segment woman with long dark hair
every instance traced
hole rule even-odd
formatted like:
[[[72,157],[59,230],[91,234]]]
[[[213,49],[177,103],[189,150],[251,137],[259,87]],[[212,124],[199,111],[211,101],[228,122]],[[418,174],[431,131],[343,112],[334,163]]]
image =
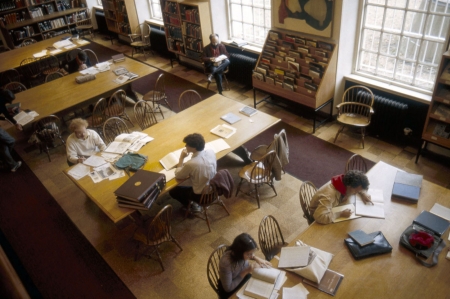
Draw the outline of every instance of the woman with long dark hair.
[[[263,267],[271,267],[271,263],[255,256],[255,253],[258,248],[254,239],[248,233],[242,233],[235,238],[231,246],[228,247],[220,260],[219,267],[219,274],[220,278],[219,283],[219,292],[220,298],[227,298],[233,294],[238,289],[250,278],[254,268]],[[254,263],[249,263],[250,259],[256,262]]]

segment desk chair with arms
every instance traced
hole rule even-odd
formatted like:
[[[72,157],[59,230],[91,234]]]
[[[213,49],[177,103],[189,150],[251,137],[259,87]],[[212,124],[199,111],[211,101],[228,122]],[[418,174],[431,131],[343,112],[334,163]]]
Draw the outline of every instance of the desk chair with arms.
[[[229,67],[226,67],[224,71],[222,73],[222,84],[223,90],[229,91],[230,89],[231,91],[230,86],[228,81],[226,75],[229,71]],[[208,69],[204,64],[204,72],[207,77],[209,79],[212,74],[208,70]],[[208,90],[211,84],[216,84],[216,82],[213,76],[210,82],[208,79],[207,87]]]
[[[200,95],[197,91],[193,90],[186,90],[181,94],[179,98],[179,103],[178,101],[180,111],[182,111],[202,101],[202,99]]]
[[[104,141],[107,146],[112,142],[114,141],[117,136],[123,133],[130,133],[130,132],[127,126],[123,120],[117,117],[111,117],[104,122],[103,127],[103,136]]]
[[[271,150],[275,150],[277,155],[280,162],[281,170],[285,173],[284,167],[288,164],[289,151],[289,147],[288,143],[287,136],[285,129],[282,129],[279,133],[274,135],[274,140],[268,145],[261,145],[255,148],[250,154],[250,159],[254,161],[260,160],[267,152]],[[284,153],[281,148],[278,148],[279,145],[284,148]],[[284,143],[281,145],[278,143],[280,142]]]
[[[87,54],[89,61],[92,66],[94,66],[99,63],[98,57],[97,56],[93,50],[89,49],[84,49],[83,51]]]
[[[148,102],[141,100],[134,105],[134,107],[135,119],[142,130],[146,130],[145,129],[150,127],[157,123],[157,120],[154,114],[153,110],[151,106]]]
[[[144,95],[142,99],[145,101],[148,101],[153,103],[153,111],[155,111],[155,109],[159,109],[160,113],[164,119],[164,116],[160,106],[160,101],[165,101],[170,110],[173,110],[168,101],[167,100],[167,96],[165,92],[165,78],[163,73],[158,76],[157,81],[156,81],[154,90],[150,91]]]
[[[300,203],[304,214],[303,216],[307,221],[309,226],[310,225],[314,222],[314,216],[310,214],[310,210],[309,209],[311,200],[314,195],[317,191],[317,189],[313,183],[309,181],[304,181],[300,187],[299,194]]]
[[[120,89],[113,93],[108,101],[108,106],[106,110],[104,110],[104,114],[108,117],[118,117],[128,121],[133,127],[133,124],[125,109],[127,96],[124,90]]]
[[[353,154],[349,159],[346,164],[345,171],[344,173],[346,173],[350,170],[358,170],[364,173],[367,173],[367,166],[365,161],[362,156],[361,156],[358,154]]]
[[[276,219],[273,216],[269,215],[263,218],[260,224],[258,232],[259,244],[260,248],[264,255],[267,261],[273,260],[271,259],[280,252],[282,247],[289,245],[285,241],[278,223]]]
[[[220,260],[222,257],[227,248],[227,245],[223,244],[221,244],[212,252],[208,260],[207,267],[207,275],[208,281],[210,285],[216,293],[217,294],[219,299],[221,299],[219,293],[219,282],[220,284],[219,268]]]
[[[105,98],[100,98],[96,103],[92,111],[92,115],[88,120],[89,125],[92,129],[96,130],[98,134],[102,137],[103,137],[103,126],[107,119],[107,117],[104,113],[104,112],[107,108],[107,99]]]
[[[145,23],[142,23],[135,27],[132,34],[129,34],[130,39],[131,41],[130,45],[132,48],[132,57],[134,57],[134,54],[138,52],[141,49],[146,59],[146,55],[145,48],[150,48],[150,51],[153,52],[150,47],[151,47],[150,37],[152,30],[149,24]]]

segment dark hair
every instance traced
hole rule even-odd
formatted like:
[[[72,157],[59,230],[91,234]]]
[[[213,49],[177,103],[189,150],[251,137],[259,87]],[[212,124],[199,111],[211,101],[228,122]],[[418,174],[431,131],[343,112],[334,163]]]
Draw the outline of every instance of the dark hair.
[[[349,186],[353,188],[356,188],[360,186],[365,190],[367,190],[369,186],[369,181],[367,177],[363,172],[356,170],[350,170],[345,174],[343,178],[343,182],[345,186]]]
[[[195,148],[197,151],[201,151],[204,150],[205,146],[205,142],[204,138],[201,134],[195,133],[191,134],[190,134],[185,137],[184,136],[183,142],[186,143],[187,146]]]
[[[14,94],[11,90],[7,89],[3,90],[0,90],[0,97],[4,99],[6,103],[10,103],[15,99],[15,95]]]
[[[238,262],[244,260],[244,253],[251,250],[256,249],[258,248],[256,243],[254,239],[248,234],[246,233],[242,233],[236,237],[231,245],[227,249],[227,251],[231,251],[232,253],[231,255],[234,262]]]
[[[82,62],[86,62],[87,60],[87,56],[86,52],[82,51],[79,51],[77,57],[78,55],[78,59]]]
[[[216,33],[213,33],[214,34],[210,34],[209,38],[210,40],[210,42],[215,35],[218,39],[219,37],[220,36]]]

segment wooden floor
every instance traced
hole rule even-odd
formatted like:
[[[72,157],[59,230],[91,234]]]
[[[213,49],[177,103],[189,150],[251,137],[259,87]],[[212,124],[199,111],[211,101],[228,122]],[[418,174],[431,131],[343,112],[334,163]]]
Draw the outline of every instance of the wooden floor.
[[[256,200],[241,195],[225,202],[232,216],[228,216],[220,207],[210,209],[212,221],[212,232],[208,233],[206,223],[199,219],[184,219],[179,204],[169,197],[164,198],[147,214],[153,215],[166,204],[170,203],[174,206],[173,233],[183,248],[181,253],[175,245],[169,244],[161,246],[162,257],[167,271],[163,272],[156,261],[144,257],[134,262],[134,244],[130,239],[135,227],[131,220],[126,219],[115,226],[61,171],[67,167],[64,147],[58,147],[51,150],[52,162],[48,162],[47,156],[36,150],[28,151],[26,142],[19,142],[17,150],[72,220],[130,289],[139,298],[214,298],[214,293],[208,283],[206,276],[206,262],[213,249],[222,243],[229,244],[240,232],[249,232],[256,240],[259,223],[264,216],[270,214],[279,220],[285,238],[289,242],[308,226],[302,214],[298,198],[298,192],[301,182],[288,174],[284,175],[282,181],[274,183],[279,195],[275,197],[270,187],[262,188],[261,209],[257,209]],[[360,149],[359,136],[352,133],[343,133],[336,144],[376,162],[381,160],[411,172],[423,174],[425,179],[445,187],[450,188],[450,167],[441,165],[437,160],[421,158],[418,164],[414,163],[416,149],[408,147],[402,148],[371,137],[366,138],[365,149]],[[156,56],[149,56],[145,62],[159,68],[205,87],[207,82],[204,74],[177,64],[171,69],[169,60]],[[307,132],[312,132],[311,121],[304,119],[278,107],[267,104],[257,108],[278,117],[290,124]],[[224,91],[224,95],[250,105],[253,101],[253,91],[231,81],[231,91]],[[318,129],[314,135],[324,140],[332,142],[338,127],[333,121]],[[238,158],[230,155],[218,162],[220,166],[228,168],[235,177],[242,163]],[[111,45],[110,41],[97,36],[95,41],[131,56],[131,47],[118,44]],[[172,112],[164,111],[167,120]],[[143,55],[135,55],[135,58],[144,59]],[[256,254],[262,256],[260,252]]]

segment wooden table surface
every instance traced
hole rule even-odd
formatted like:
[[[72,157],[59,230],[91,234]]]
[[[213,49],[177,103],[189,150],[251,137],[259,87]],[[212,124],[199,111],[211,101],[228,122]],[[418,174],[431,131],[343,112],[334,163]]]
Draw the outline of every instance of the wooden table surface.
[[[245,105],[217,94],[143,131],[155,139],[142,148],[139,153],[148,156],[148,160],[142,169],[156,172],[160,172],[163,168],[159,161],[168,153],[184,147],[185,145],[182,141],[185,136],[192,133],[201,133],[207,142],[220,138],[209,131],[219,124],[226,123],[219,118],[230,111],[243,118],[232,126],[238,129],[235,134],[226,140],[231,148],[220,152],[215,155],[219,159],[281,120],[260,111],[251,118],[253,122],[247,117],[239,113],[239,109]],[[125,177],[111,181],[105,180],[96,184],[87,176],[77,181],[69,176],[77,186],[85,192],[87,196],[97,204],[113,222],[117,222],[131,214],[135,209],[119,208],[113,192],[129,178]],[[167,183],[163,194],[175,186],[180,182],[174,179]]]
[[[86,102],[92,99],[98,100],[101,96],[108,96],[118,89],[124,88],[129,85],[132,81],[154,72],[158,70],[154,68],[130,58],[126,58],[123,62],[114,63],[110,66],[111,70],[96,74],[96,79],[91,81],[80,84],[76,83],[75,78],[81,75],[79,72],[74,73],[16,94],[15,103],[20,102],[23,110],[28,109],[37,112],[39,115],[34,121],[46,116],[64,111]],[[118,77],[113,72],[113,70],[120,67],[125,67],[131,72],[139,75],[139,77],[119,85],[112,81]]]
[[[365,217],[333,224],[323,225],[314,223],[291,242],[290,246],[294,245],[296,240],[300,240],[309,245],[332,253],[334,256],[328,268],[345,275],[335,297],[336,298],[450,298],[450,261],[446,260],[447,247],[440,253],[438,264],[431,268],[427,268],[418,263],[412,253],[399,244],[400,235],[412,222],[415,217],[423,210],[430,210],[435,202],[445,206],[450,207],[450,190],[427,181],[423,181],[419,202],[414,204],[393,198],[391,199],[392,188],[397,168],[383,162],[378,162],[368,173],[370,188],[383,189],[385,213],[385,219],[378,219]],[[348,237],[347,232],[360,229],[368,233],[378,231],[382,232],[393,248],[392,253],[377,256],[357,261],[352,256],[344,243],[344,239]],[[312,287],[304,284],[310,293],[307,298],[331,298],[331,296]],[[288,279],[283,287],[291,287],[301,282],[301,277],[295,274],[287,272]],[[448,231],[442,237],[448,246]],[[273,259],[272,263],[275,268],[278,264],[278,259]]]
[[[0,54],[0,73],[13,68],[18,68],[23,60],[27,58],[32,58],[34,53],[35,54],[44,50],[48,47],[53,46],[54,43],[60,41],[64,37],[68,37],[73,35],[70,34],[64,34],[48,39],[44,40],[28,46],[15,49]],[[83,40],[84,43],[80,45],[77,44],[77,40],[74,40],[75,48],[67,49],[61,48],[62,52],[57,53],[56,55],[69,51],[78,47],[86,45],[90,43],[89,41]],[[46,52],[49,53],[49,51]]]

